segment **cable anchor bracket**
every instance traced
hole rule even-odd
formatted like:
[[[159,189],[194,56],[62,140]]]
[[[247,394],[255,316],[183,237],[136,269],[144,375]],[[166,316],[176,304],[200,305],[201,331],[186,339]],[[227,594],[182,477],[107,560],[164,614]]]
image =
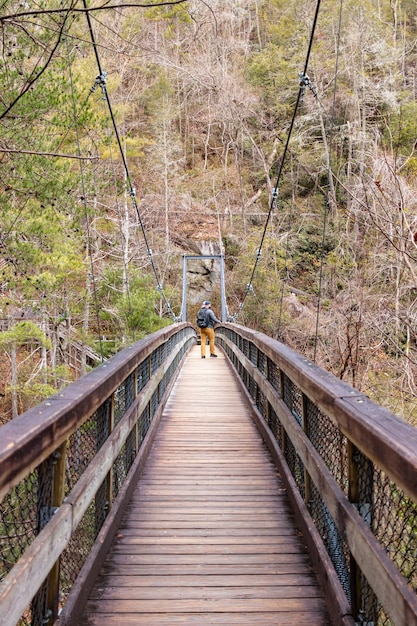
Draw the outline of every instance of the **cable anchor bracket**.
[[[102,73],[97,76],[93,85],[90,90],[90,94],[94,93],[94,92],[98,86],[100,86],[102,91],[103,95],[105,95],[107,78],[107,72],[103,71],[102,72]]]
[[[299,76],[299,84],[302,91],[302,95],[303,97],[304,93],[306,87],[310,89],[315,97],[317,97],[317,93],[310,80],[309,76],[303,72],[300,72],[298,76]]]
[[[107,78],[107,72],[103,71],[102,72],[102,73],[97,76],[95,80],[95,84],[100,86],[102,87],[106,86]]]

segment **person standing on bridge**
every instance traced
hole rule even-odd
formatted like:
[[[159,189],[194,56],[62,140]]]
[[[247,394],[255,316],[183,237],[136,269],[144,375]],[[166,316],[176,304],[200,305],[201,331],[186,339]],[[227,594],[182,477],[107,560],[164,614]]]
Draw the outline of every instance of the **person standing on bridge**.
[[[201,336],[201,358],[205,358],[206,337],[209,339],[210,357],[216,357],[214,342],[215,340],[214,325],[221,322],[216,317],[211,309],[211,303],[206,300],[203,304],[197,315],[197,324],[200,330]]]

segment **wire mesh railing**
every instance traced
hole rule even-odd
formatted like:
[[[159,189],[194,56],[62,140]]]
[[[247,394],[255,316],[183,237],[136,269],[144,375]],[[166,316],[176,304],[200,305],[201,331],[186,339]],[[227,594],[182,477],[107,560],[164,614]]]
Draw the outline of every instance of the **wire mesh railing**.
[[[194,328],[184,323],[168,327],[130,347],[47,401],[1,428],[0,451],[0,626],[44,626],[54,623],[60,611],[65,605],[72,588],[118,496],[128,481],[132,468],[138,461],[143,443],[173,382],[180,362],[196,340]]]
[[[353,623],[369,626],[410,626],[417,623],[417,430],[372,402],[365,396],[308,361],[300,355],[266,336],[232,324],[226,324],[216,331],[217,339],[239,375],[266,428],[267,437],[272,436],[284,473],[288,474],[291,488],[297,489],[300,499],[300,519],[304,516],[310,526],[314,524],[317,537],[317,554],[323,554],[323,585],[333,585],[330,595],[341,598],[343,606],[334,607],[334,621],[341,624],[348,613]]]

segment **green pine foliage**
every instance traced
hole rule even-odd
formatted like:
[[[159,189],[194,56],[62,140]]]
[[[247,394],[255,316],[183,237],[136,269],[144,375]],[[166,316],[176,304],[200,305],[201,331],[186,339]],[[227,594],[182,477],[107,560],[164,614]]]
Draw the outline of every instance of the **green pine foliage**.
[[[50,0],[38,4],[39,13],[27,15],[22,3],[11,0],[0,17],[2,68],[0,72],[0,191],[1,213],[0,258],[0,313],[7,333],[21,317],[49,327],[48,340],[62,341],[63,330],[105,356],[172,321],[164,299],[158,290],[141,226],[145,228],[148,244],[165,292],[176,314],[180,311],[182,255],[212,250],[225,252],[228,309],[241,322],[287,342],[338,375],[413,421],[416,411],[417,377],[417,338],[415,330],[417,286],[416,155],[415,2],[408,0],[398,3],[350,0],[342,5],[332,1],[320,9],[308,67],[309,84],[302,95],[284,165],[281,161],[304,67],[315,8],[310,2],[293,4],[282,0],[188,2],[173,6],[129,7],[95,13],[94,27],[112,109],[135,190],[139,215],[134,207],[98,73],[94,52],[86,34],[85,17],[71,12],[49,13]],[[41,383],[57,388],[67,380],[64,363],[47,362]],[[269,223],[250,292],[246,291],[267,218]],[[210,284],[216,301],[218,285],[205,267],[199,286]],[[271,211],[271,193],[281,171],[277,200]],[[15,345],[22,358],[26,349],[24,343]],[[33,380],[36,399],[44,393]]]

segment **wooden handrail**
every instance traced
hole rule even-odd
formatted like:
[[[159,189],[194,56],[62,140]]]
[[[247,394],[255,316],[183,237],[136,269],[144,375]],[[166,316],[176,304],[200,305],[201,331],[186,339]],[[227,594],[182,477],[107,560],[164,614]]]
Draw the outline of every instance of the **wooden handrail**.
[[[324,507],[329,526],[322,537],[325,544],[332,524],[345,544],[346,556],[350,563],[352,613],[356,621],[374,621],[365,615],[359,615],[362,590],[357,588],[361,571],[374,594],[396,626],[417,625],[417,597],[415,591],[408,583],[394,557],[389,556],[399,551],[394,539],[384,538],[384,544],[378,540],[378,530],[371,527],[370,510],[379,503],[374,503],[373,481],[374,471],[388,477],[394,493],[403,494],[403,502],[410,512],[408,520],[403,510],[399,519],[390,510],[389,502],[383,500],[382,507],[392,529],[402,523],[401,542],[408,534],[412,541],[417,501],[417,429],[376,404],[360,392],[323,370],[283,344],[260,333],[232,324],[223,324],[216,333],[221,345],[233,364],[240,372],[248,394],[256,406],[259,422],[272,451],[277,451],[277,443],[267,424],[271,411],[276,416],[282,429],[281,438],[282,450],[276,455],[286,463],[282,471],[290,477],[289,488],[300,488],[307,506],[299,513],[304,518],[301,525],[306,529],[313,521],[306,523],[305,516],[310,517],[311,484],[315,485],[317,494],[315,506]],[[319,432],[326,438],[326,424],[347,441],[340,474],[342,478],[337,482],[326,463],[332,463],[324,449],[325,458],[321,458],[321,446],[310,442],[309,429],[315,430],[315,413],[308,415],[307,404],[320,414],[321,425]],[[365,505],[361,510],[357,472],[354,470],[356,450],[361,452],[370,469],[370,484],[360,487],[365,493]],[[279,384],[270,382],[268,369],[273,366],[275,379],[278,371]],[[323,575],[324,584],[337,576],[326,571]],[[413,558],[417,546],[415,541],[409,548]],[[286,465],[287,458],[294,465],[292,470]],[[289,381],[284,392],[285,378]],[[339,609],[338,620],[343,619]],[[276,390],[281,384],[281,394]],[[288,453],[288,441],[292,447]]]
[[[255,331],[227,323],[219,326],[216,335],[226,354],[241,374],[273,454],[287,462],[288,488],[301,490],[294,499],[306,520],[303,527],[318,541],[321,535],[310,512],[310,502],[314,497],[339,533],[350,559],[352,599],[340,600],[344,594],[342,584],[333,584],[339,574],[327,570],[323,578],[333,579],[330,589],[338,596],[340,624],[351,623],[345,606],[351,601],[352,613],[356,616],[361,599],[361,574],[365,577],[376,597],[397,626],[417,626],[417,597],[388,551],[371,527],[365,507],[361,511],[360,490],[356,468],[358,453],[373,471],[381,472],[388,476],[395,492],[401,492],[417,511],[417,430],[371,401],[364,395],[320,368],[281,343]],[[138,423],[154,403],[161,401],[160,384],[164,390],[165,381],[196,334],[190,324],[182,323],[165,328],[128,348],[69,387],[2,428],[0,439],[0,499],[38,468],[40,479],[46,471],[46,464],[55,456],[57,484],[53,484],[51,506],[59,508],[42,529],[41,519],[34,539],[16,565],[0,584],[0,626],[7,625],[19,617],[49,572],[51,584],[59,584],[56,563],[100,490],[105,491],[108,499],[113,487],[112,468],[122,450],[130,451],[132,438],[139,443]],[[93,414],[107,424],[105,441],[95,442],[94,456],[62,502],[65,462],[66,444],[74,433],[82,432],[91,422],[86,422]],[[311,417],[308,412],[313,408],[319,412],[323,423],[320,433],[333,429],[344,442],[341,478],[336,479],[316,442],[310,440]],[[268,425],[271,414],[278,419],[282,437],[281,443],[274,439]],[[314,553],[332,567],[324,539]],[[131,389],[129,403],[122,402],[122,416],[118,399],[128,393]],[[56,590],[50,589],[51,603],[57,596]],[[114,423],[113,414],[118,401],[118,413]],[[107,401],[111,405],[106,412],[101,411]],[[406,524],[407,520],[400,519],[395,522]]]
[[[111,359],[53,396],[1,427],[0,450],[0,503],[6,493],[43,461],[67,439],[113,392],[128,376],[140,362],[147,358],[157,347],[163,344],[172,336],[189,324],[183,323],[166,327],[120,352]]]
[[[251,341],[283,371],[316,406],[331,419],[341,432],[392,478],[413,500],[417,501],[417,429],[371,400],[367,396],[318,366],[287,346],[261,333],[231,324],[223,326],[238,331],[241,336]]]
[[[46,460],[56,457],[57,479],[61,480],[59,468],[66,465],[61,456],[65,453],[67,440],[101,407],[135,374],[133,396],[118,422],[96,450],[94,456],[62,503],[63,484],[54,486],[51,505],[61,503],[44,526],[33,539],[11,571],[0,583],[0,626],[16,623],[49,574],[49,584],[59,585],[57,562],[102,486],[111,474],[112,468],[129,437],[133,434],[140,447],[136,425],[146,411],[155,411],[156,402],[159,406],[156,413],[161,414],[163,404],[175,379],[176,365],[195,340],[195,332],[189,324],[183,323],[165,328],[124,350],[113,358],[41,405],[19,417],[1,429],[0,446],[0,493],[4,496]],[[48,601],[54,605],[49,610],[49,616],[42,616],[40,624],[52,624],[57,617],[58,587],[48,590]],[[137,390],[137,373],[144,363],[147,381]],[[139,457],[137,448],[134,452],[138,461]],[[163,344],[169,344],[167,351]]]

